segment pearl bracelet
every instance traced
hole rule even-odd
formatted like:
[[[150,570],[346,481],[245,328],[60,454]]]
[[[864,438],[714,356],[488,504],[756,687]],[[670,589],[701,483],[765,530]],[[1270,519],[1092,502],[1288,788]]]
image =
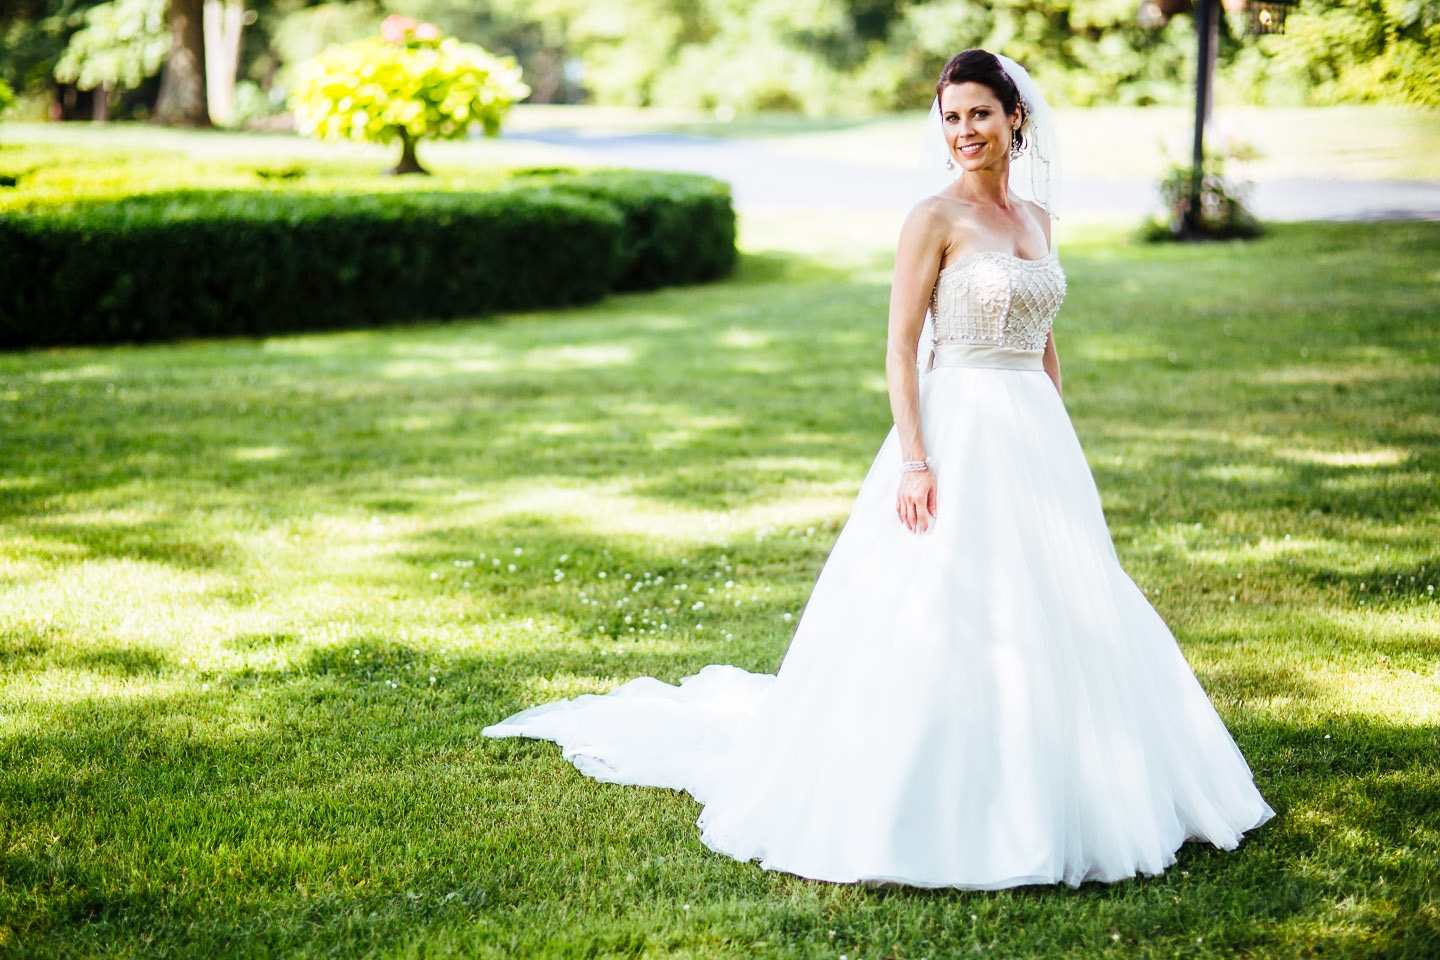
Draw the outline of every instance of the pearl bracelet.
[[[931,466],[928,457],[924,459],[912,461],[903,461],[901,469],[904,473],[915,472],[922,472],[930,470]]]

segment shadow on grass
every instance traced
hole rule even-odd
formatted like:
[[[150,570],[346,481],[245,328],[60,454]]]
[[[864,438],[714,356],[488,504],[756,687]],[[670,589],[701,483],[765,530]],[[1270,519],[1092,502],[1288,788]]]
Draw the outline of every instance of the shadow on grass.
[[[169,665],[166,657],[156,651],[130,648],[89,651],[73,659],[73,663],[85,669],[127,677],[148,676],[159,674]]]
[[[1422,629],[1434,554],[1439,389],[1420,286],[1440,241],[1433,225],[1295,229],[1241,250],[1084,248],[1065,253],[1073,281],[1059,336],[1084,345],[1067,364],[1067,399],[1104,496],[1123,561],[1167,588],[1156,603],[1194,627],[1180,634],[1211,659],[1202,673],[1280,816],[1232,855],[1190,846],[1164,877],[1113,886],[971,894],[826,887],[727,862],[698,845],[688,798],[585,781],[547,744],[482,741],[481,727],[537,700],[603,688],[641,674],[676,680],[713,661],[774,670],[844,506],[813,520],[765,519],[764,510],[852,492],[890,422],[881,379],[886,290],[789,257],[748,258],[731,284],[618,298],[586,311],[322,337],[0,357],[0,424],[11,443],[0,490],[12,613],[0,628],[0,661],[12,681],[0,728],[0,953],[183,953],[246,956],[443,952],[483,955],[952,955],[976,947],[1000,955],[1273,955],[1428,957],[1440,949],[1434,865],[1440,852],[1436,725],[1323,713],[1329,694],[1293,657],[1410,657],[1412,671],[1432,670],[1436,651]],[[194,595],[224,613],[220,658],[200,670],[173,652],[103,635],[134,608],[182,620]],[[1292,615],[1262,625],[1221,617],[1239,573]],[[1407,622],[1379,636],[1339,617],[1375,594]],[[55,666],[126,680],[123,696],[50,684]],[[119,565],[156,571],[179,587],[74,579]]]
[[[1416,601],[1434,601],[1440,586],[1440,554],[1431,554],[1418,562],[1396,567],[1369,566],[1366,570],[1343,572],[1323,567],[1310,567],[1305,571],[1316,585],[1323,588],[1337,588],[1352,602],[1364,601],[1382,607],[1411,604]]]
[[[694,834],[694,802],[670,792],[595,784],[567,767],[548,743],[479,740],[478,730],[516,705],[516,677],[591,670],[590,656],[555,645],[515,654],[456,657],[378,637],[314,650],[294,672],[229,680],[223,709],[195,694],[46,707],[47,725],[4,737],[0,751],[11,841],[0,860],[5,924],[32,952],[175,951],[237,956],[366,952],[383,944],[457,942],[502,953],[521,943],[536,955],[566,956],[580,944],[617,956],[639,943],[701,950],[715,936],[770,942],[831,943],[827,929],[854,943],[892,938],[904,953],[960,948],[973,934],[1003,950],[1081,951],[1113,929],[1126,943],[1163,950],[1199,935],[1217,950],[1283,954],[1301,943],[1318,955],[1418,957],[1440,942],[1431,882],[1440,834],[1440,729],[1338,719],[1322,727],[1251,718],[1233,723],[1264,791],[1282,814],[1231,854],[1189,844],[1164,877],[1119,884],[977,893],[836,887],[763,872],[705,851]],[[666,657],[638,660],[646,672],[665,674]],[[693,908],[683,925],[672,915],[681,897]]]

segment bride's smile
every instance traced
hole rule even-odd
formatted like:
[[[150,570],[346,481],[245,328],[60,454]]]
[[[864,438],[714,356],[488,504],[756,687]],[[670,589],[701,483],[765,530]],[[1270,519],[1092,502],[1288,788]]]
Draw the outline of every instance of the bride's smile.
[[[974,82],[948,85],[942,93],[940,103],[945,137],[952,159],[966,172],[995,167],[1002,168],[1007,157],[1014,129],[1020,122],[1019,110],[1013,117],[1007,115],[1002,105],[988,87]]]

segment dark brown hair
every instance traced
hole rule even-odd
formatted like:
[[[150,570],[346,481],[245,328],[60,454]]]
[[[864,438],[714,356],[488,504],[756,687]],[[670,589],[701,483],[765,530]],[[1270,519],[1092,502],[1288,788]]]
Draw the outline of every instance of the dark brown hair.
[[[1021,108],[1021,123],[1025,120],[1024,104],[1015,85],[996,56],[988,51],[976,48],[963,51],[951,58],[942,70],[936,86],[937,102],[946,86],[971,82],[979,83],[991,90],[1000,102],[1007,116],[1015,112],[1017,105]],[[1017,148],[1024,148],[1023,134],[1017,130],[1014,135]]]

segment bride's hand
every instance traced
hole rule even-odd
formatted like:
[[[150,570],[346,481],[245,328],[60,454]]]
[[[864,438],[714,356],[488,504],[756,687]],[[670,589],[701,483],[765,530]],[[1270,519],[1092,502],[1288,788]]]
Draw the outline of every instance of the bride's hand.
[[[929,529],[937,513],[937,488],[932,470],[905,472],[901,478],[897,499],[897,515],[906,528],[912,532],[924,533]]]

